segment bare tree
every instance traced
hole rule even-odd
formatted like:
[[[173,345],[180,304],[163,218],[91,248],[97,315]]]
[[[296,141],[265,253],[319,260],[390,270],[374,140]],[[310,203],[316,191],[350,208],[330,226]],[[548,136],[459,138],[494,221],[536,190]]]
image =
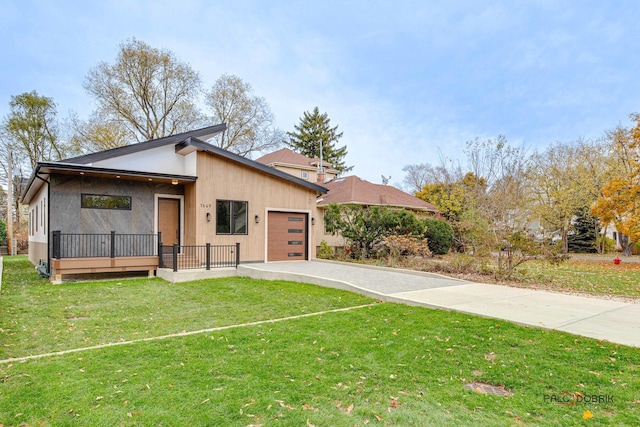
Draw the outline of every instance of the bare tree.
[[[213,122],[226,123],[227,129],[213,139],[214,144],[224,149],[229,150],[243,156],[276,148],[281,144],[284,135],[275,125],[275,119],[268,104],[264,98],[253,95],[251,85],[234,75],[225,74],[218,79],[205,97],[206,105],[211,109]]]
[[[99,116],[110,122],[116,123],[126,129],[131,139],[140,141],[154,139],[188,130],[203,119],[194,103],[200,91],[200,77],[188,64],[180,62],[171,51],[152,48],[147,44],[134,38],[122,44],[114,64],[102,62],[88,72],[84,87],[97,100]]]

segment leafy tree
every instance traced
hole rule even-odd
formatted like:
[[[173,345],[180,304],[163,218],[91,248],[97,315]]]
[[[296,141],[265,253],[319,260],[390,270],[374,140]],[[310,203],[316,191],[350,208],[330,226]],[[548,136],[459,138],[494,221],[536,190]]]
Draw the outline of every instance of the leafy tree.
[[[364,259],[372,256],[376,246],[386,237],[393,236],[411,236],[418,237],[424,234],[424,225],[411,212],[403,210],[395,210],[382,206],[375,206],[367,207],[359,205],[346,205],[330,204],[325,211],[325,220],[328,231],[340,233],[350,244],[352,257]]]
[[[425,228],[426,226],[425,236],[430,250],[433,254],[442,255],[447,254],[452,246],[454,235],[453,229],[449,223],[445,221],[433,218],[428,218],[424,220]]]
[[[540,153],[536,153],[532,156],[527,177],[531,181],[532,209],[536,217],[540,219],[541,225],[549,231],[559,231],[562,239],[563,252],[569,252],[569,241],[568,237],[573,228],[573,219],[577,211],[588,209],[597,197],[600,187],[604,184],[603,179],[606,172],[606,148],[600,141],[592,142],[580,140],[570,144],[556,143]],[[595,224],[593,232],[596,236]]]
[[[320,146],[322,142],[322,158],[342,173],[350,171],[354,166],[347,167],[344,162],[347,152],[346,145],[337,149],[336,144],[343,135],[342,131],[338,134],[337,130],[338,126],[331,127],[329,118],[327,113],[320,113],[317,106],[311,113],[305,111],[301,119],[299,124],[294,126],[295,132],[287,132],[288,139],[284,143],[294,151],[311,158],[320,157]]]
[[[613,223],[622,237],[620,241],[623,247],[623,254],[630,255],[632,249],[636,242],[640,241],[640,198],[640,115],[634,114],[630,117],[636,123],[634,127],[630,129],[619,127],[607,135],[612,143],[615,156],[615,176],[605,185],[600,190],[600,194],[596,202],[590,210],[593,215],[600,218],[602,225]]]
[[[433,204],[437,207],[440,214],[451,223],[454,231],[454,246],[456,250],[463,251],[470,247],[476,248],[483,239],[478,236],[479,231],[487,228],[487,224],[480,220],[478,213],[478,195],[486,191],[486,181],[476,176],[470,171],[455,181],[426,184],[420,192],[415,193],[416,197],[420,198]],[[450,179],[454,176],[460,176],[459,171],[445,175],[439,174]]]
[[[578,211],[574,223],[574,233],[568,236],[568,250],[575,253],[593,253],[597,251],[597,246],[596,231],[599,224],[599,220],[591,215],[588,208],[584,207]]]
[[[10,112],[3,122],[3,151],[6,156],[9,151],[13,151],[14,157],[14,163],[20,166],[33,169],[39,161],[60,160],[65,152],[65,148],[60,142],[58,135],[58,129],[56,105],[52,98],[41,96],[35,90],[11,97]]]
[[[264,98],[253,95],[251,85],[245,82],[237,76],[225,74],[220,77],[206,95],[205,102],[212,112],[212,118],[214,123],[226,123],[227,129],[215,137],[214,144],[224,149],[232,151],[243,156],[249,155],[250,153],[274,149],[279,146],[283,138],[282,132],[274,125],[274,117],[268,104]]]
[[[141,141],[155,139],[188,130],[201,121],[202,118],[194,103],[199,94],[200,80],[198,74],[187,64],[181,62],[168,50],[156,49],[134,38],[121,45],[114,64],[102,62],[88,72],[84,86],[88,93],[93,96],[98,104],[97,115],[109,122],[115,122],[127,130],[129,138]]]
[[[464,189],[459,181],[449,184],[439,183],[425,184],[421,191],[415,193],[415,196],[432,204],[438,208],[438,212],[447,219],[451,221],[459,221],[462,214],[465,208],[464,204],[465,198]]]

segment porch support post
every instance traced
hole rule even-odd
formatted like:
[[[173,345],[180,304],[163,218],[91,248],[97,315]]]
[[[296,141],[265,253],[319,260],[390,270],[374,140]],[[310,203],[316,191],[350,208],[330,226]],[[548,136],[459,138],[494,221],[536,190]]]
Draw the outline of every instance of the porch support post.
[[[236,256],[235,267],[237,268],[240,262],[240,244],[238,241],[236,244]]]
[[[61,232],[59,231],[54,231],[50,234],[52,234],[52,242],[53,258],[56,259],[60,259],[61,253]]]
[[[158,245],[157,250],[159,261],[158,259],[159,264],[159,268],[164,268],[163,258],[162,253],[162,236],[161,232],[157,232],[157,243]]]
[[[174,243],[173,248],[173,254],[172,252],[173,258],[173,271],[176,272],[178,271],[178,251],[179,245],[176,243]]]
[[[111,258],[115,258],[115,231],[111,231],[110,240],[110,246],[111,244],[110,251],[110,256]]]
[[[210,270],[211,262],[211,245],[210,243],[206,243],[206,270]]]

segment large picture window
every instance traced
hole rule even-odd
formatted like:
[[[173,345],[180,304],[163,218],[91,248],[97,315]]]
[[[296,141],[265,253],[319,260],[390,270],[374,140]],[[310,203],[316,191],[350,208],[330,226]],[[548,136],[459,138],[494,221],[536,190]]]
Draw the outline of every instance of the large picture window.
[[[216,234],[248,234],[248,202],[244,201],[240,201],[218,200],[216,204]]]
[[[81,194],[81,207],[84,208],[105,209],[126,210],[131,210],[131,197],[129,196],[96,195],[92,194]]]

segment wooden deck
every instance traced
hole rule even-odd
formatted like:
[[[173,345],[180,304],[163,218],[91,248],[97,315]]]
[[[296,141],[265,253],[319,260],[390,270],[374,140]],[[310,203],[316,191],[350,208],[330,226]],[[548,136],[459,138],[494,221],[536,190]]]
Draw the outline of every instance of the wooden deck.
[[[147,271],[151,277],[158,266],[158,256],[138,256],[136,257],[119,257],[113,258],[101,257],[79,258],[73,258],[51,259],[51,279],[55,282],[60,282],[63,275],[93,273],[122,272]]]

